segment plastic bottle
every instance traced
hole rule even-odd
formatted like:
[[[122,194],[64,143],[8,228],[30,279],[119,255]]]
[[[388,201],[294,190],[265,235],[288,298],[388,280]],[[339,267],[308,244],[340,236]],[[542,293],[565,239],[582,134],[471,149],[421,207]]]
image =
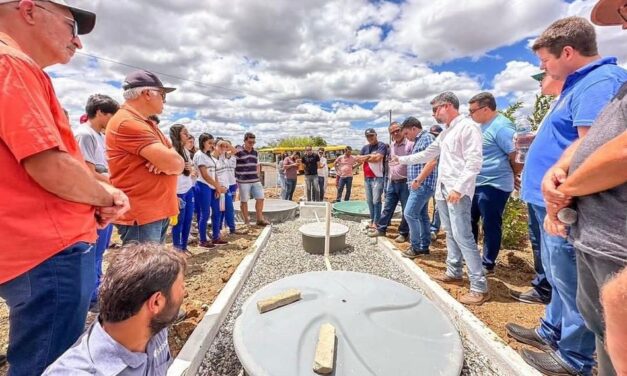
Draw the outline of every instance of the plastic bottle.
[[[517,121],[516,130],[515,145],[517,153],[516,158],[516,163],[525,163],[527,153],[532,142],[535,136],[528,118],[526,117],[522,117]]]
[[[219,210],[221,211],[225,211],[225,193],[221,193],[219,199]]]

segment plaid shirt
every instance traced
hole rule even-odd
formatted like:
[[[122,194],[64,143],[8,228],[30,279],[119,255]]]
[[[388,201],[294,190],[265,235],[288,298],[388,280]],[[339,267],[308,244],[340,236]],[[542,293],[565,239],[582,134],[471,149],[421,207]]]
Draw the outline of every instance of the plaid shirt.
[[[417,137],[413,148],[412,153],[413,154],[420,152],[426,149],[429,145],[435,141],[435,137],[425,130],[423,130]],[[421,164],[408,165],[407,175],[408,183],[409,184],[419,176],[425,166],[425,162]],[[437,178],[437,166],[428,177],[423,181],[422,186],[426,186],[435,191]]]

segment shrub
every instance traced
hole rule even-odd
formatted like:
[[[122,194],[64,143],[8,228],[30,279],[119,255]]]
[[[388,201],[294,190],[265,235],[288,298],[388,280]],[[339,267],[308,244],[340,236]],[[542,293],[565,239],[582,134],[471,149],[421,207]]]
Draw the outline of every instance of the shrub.
[[[517,198],[511,197],[510,198],[507,203],[503,217],[502,231],[502,247],[508,249],[525,249],[528,245],[527,207],[524,202]]]

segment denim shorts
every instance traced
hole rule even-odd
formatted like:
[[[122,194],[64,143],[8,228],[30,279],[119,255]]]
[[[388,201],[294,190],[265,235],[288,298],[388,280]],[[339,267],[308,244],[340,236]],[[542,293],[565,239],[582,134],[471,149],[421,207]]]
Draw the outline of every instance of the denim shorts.
[[[264,189],[260,181],[253,183],[239,183],[240,195],[240,202],[246,202],[252,198],[257,200],[264,199]]]

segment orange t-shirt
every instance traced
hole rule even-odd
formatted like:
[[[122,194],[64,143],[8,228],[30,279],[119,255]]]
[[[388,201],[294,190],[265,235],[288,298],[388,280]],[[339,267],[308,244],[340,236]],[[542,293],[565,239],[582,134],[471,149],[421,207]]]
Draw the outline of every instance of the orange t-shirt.
[[[112,117],[108,123],[106,131],[106,146],[111,182],[116,188],[120,189],[128,196],[131,209],[122,217],[117,219],[115,223],[125,225],[142,225],[171,217],[178,214],[178,199],[176,193],[178,176],[162,174],[156,175],[150,172],[146,166],[148,161],[140,155],[140,151],[146,146],[159,142],[171,148],[171,144],[161,131],[131,107],[124,104],[119,111]]]
[[[0,33],[0,142],[0,217],[3,223],[0,227],[0,285],[30,270],[71,245],[81,241],[93,243],[96,239],[96,224],[93,207],[65,200],[45,190],[28,175],[21,163],[24,159],[47,150],[56,149],[67,153],[85,165],[83,158],[48,76],[35,62],[22,52],[14,41],[5,34]]]

